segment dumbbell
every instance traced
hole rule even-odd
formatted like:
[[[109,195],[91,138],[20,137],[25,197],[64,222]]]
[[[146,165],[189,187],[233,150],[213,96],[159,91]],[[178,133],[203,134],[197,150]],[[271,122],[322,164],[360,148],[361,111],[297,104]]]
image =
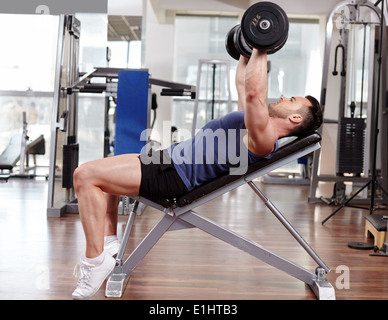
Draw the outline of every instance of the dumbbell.
[[[267,54],[272,54],[280,50],[284,45],[288,39],[289,23],[288,18],[284,10],[276,4],[271,2],[260,2],[251,6],[245,11],[240,24],[232,28],[227,34],[225,42],[226,49],[230,56],[238,61],[240,54],[248,58],[251,56],[252,48],[254,48],[267,51]]]

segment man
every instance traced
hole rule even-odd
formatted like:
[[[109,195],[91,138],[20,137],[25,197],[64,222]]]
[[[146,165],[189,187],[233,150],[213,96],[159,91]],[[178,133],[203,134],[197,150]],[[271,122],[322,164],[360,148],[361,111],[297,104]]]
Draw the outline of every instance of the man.
[[[322,115],[319,104],[312,96],[302,97],[283,98],[267,107],[267,52],[254,49],[250,59],[240,58],[236,74],[236,84],[239,100],[239,110],[207,124],[204,129],[192,139],[172,146],[165,152],[157,152],[150,160],[161,160],[150,164],[148,155],[127,154],[89,162],[77,168],[74,174],[74,186],[77,193],[80,217],[86,238],[86,249],[85,256],[78,265],[80,276],[77,287],[73,294],[73,299],[82,299],[90,297],[97,291],[105,279],[113,270],[116,261],[111,257],[118,251],[118,242],[116,234],[117,224],[117,208],[120,195],[159,195],[167,197],[173,197],[186,192],[207,181],[236,167],[228,158],[229,151],[222,151],[220,147],[210,150],[213,162],[209,163],[204,159],[209,150],[204,151],[205,146],[198,147],[198,143],[203,141],[198,136],[221,129],[226,130],[237,129],[238,135],[234,140],[238,147],[237,153],[241,156],[246,150],[249,163],[270,157],[277,148],[278,139],[287,136],[308,134],[314,131],[321,125]],[[226,134],[224,139],[229,139],[226,144],[231,148],[230,139]],[[203,153],[199,159],[197,152]]]

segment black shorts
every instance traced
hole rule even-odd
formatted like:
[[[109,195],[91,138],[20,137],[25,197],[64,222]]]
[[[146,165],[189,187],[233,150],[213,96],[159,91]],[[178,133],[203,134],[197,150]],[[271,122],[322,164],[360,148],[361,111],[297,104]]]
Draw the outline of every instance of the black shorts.
[[[164,198],[171,199],[176,198],[188,192],[188,189],[178,174],[166,150],[161,151],[153,151],[152,155],[141,154],[139,158],[141,165],[141,181],[139,195],[144,197],[151,196],[166,197]]]

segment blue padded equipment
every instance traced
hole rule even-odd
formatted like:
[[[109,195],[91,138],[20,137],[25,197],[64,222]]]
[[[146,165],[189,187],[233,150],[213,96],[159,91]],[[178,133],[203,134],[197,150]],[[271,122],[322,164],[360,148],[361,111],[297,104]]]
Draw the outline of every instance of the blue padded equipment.
[[[140,153],[147,141],[140,141],[140,135],[148,127],[148,103],[149,81],[149,75],[148,71],[142,70],[123,70],[118,73],[117,105],[116,110],[116,122],[115,143],[114,154],[118,155],[130,153]]]

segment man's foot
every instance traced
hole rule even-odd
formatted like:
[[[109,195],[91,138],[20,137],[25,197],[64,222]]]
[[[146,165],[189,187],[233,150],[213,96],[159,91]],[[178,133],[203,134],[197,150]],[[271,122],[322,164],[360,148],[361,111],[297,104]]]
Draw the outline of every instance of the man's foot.
[[[110,274],[113,270],[115,266],[115,259],[108,253],[104,251],[101,258],[102,262],[98,264],[94,264],[87,262],[85,258],[81,259],[81,260],[76,266],[74,270],[74,276],[79,277],[77,288],[73,291],[72,297],[77,300],[83,299],[87,299],[93,296],[98,290],[101,286],[104,281]]]

